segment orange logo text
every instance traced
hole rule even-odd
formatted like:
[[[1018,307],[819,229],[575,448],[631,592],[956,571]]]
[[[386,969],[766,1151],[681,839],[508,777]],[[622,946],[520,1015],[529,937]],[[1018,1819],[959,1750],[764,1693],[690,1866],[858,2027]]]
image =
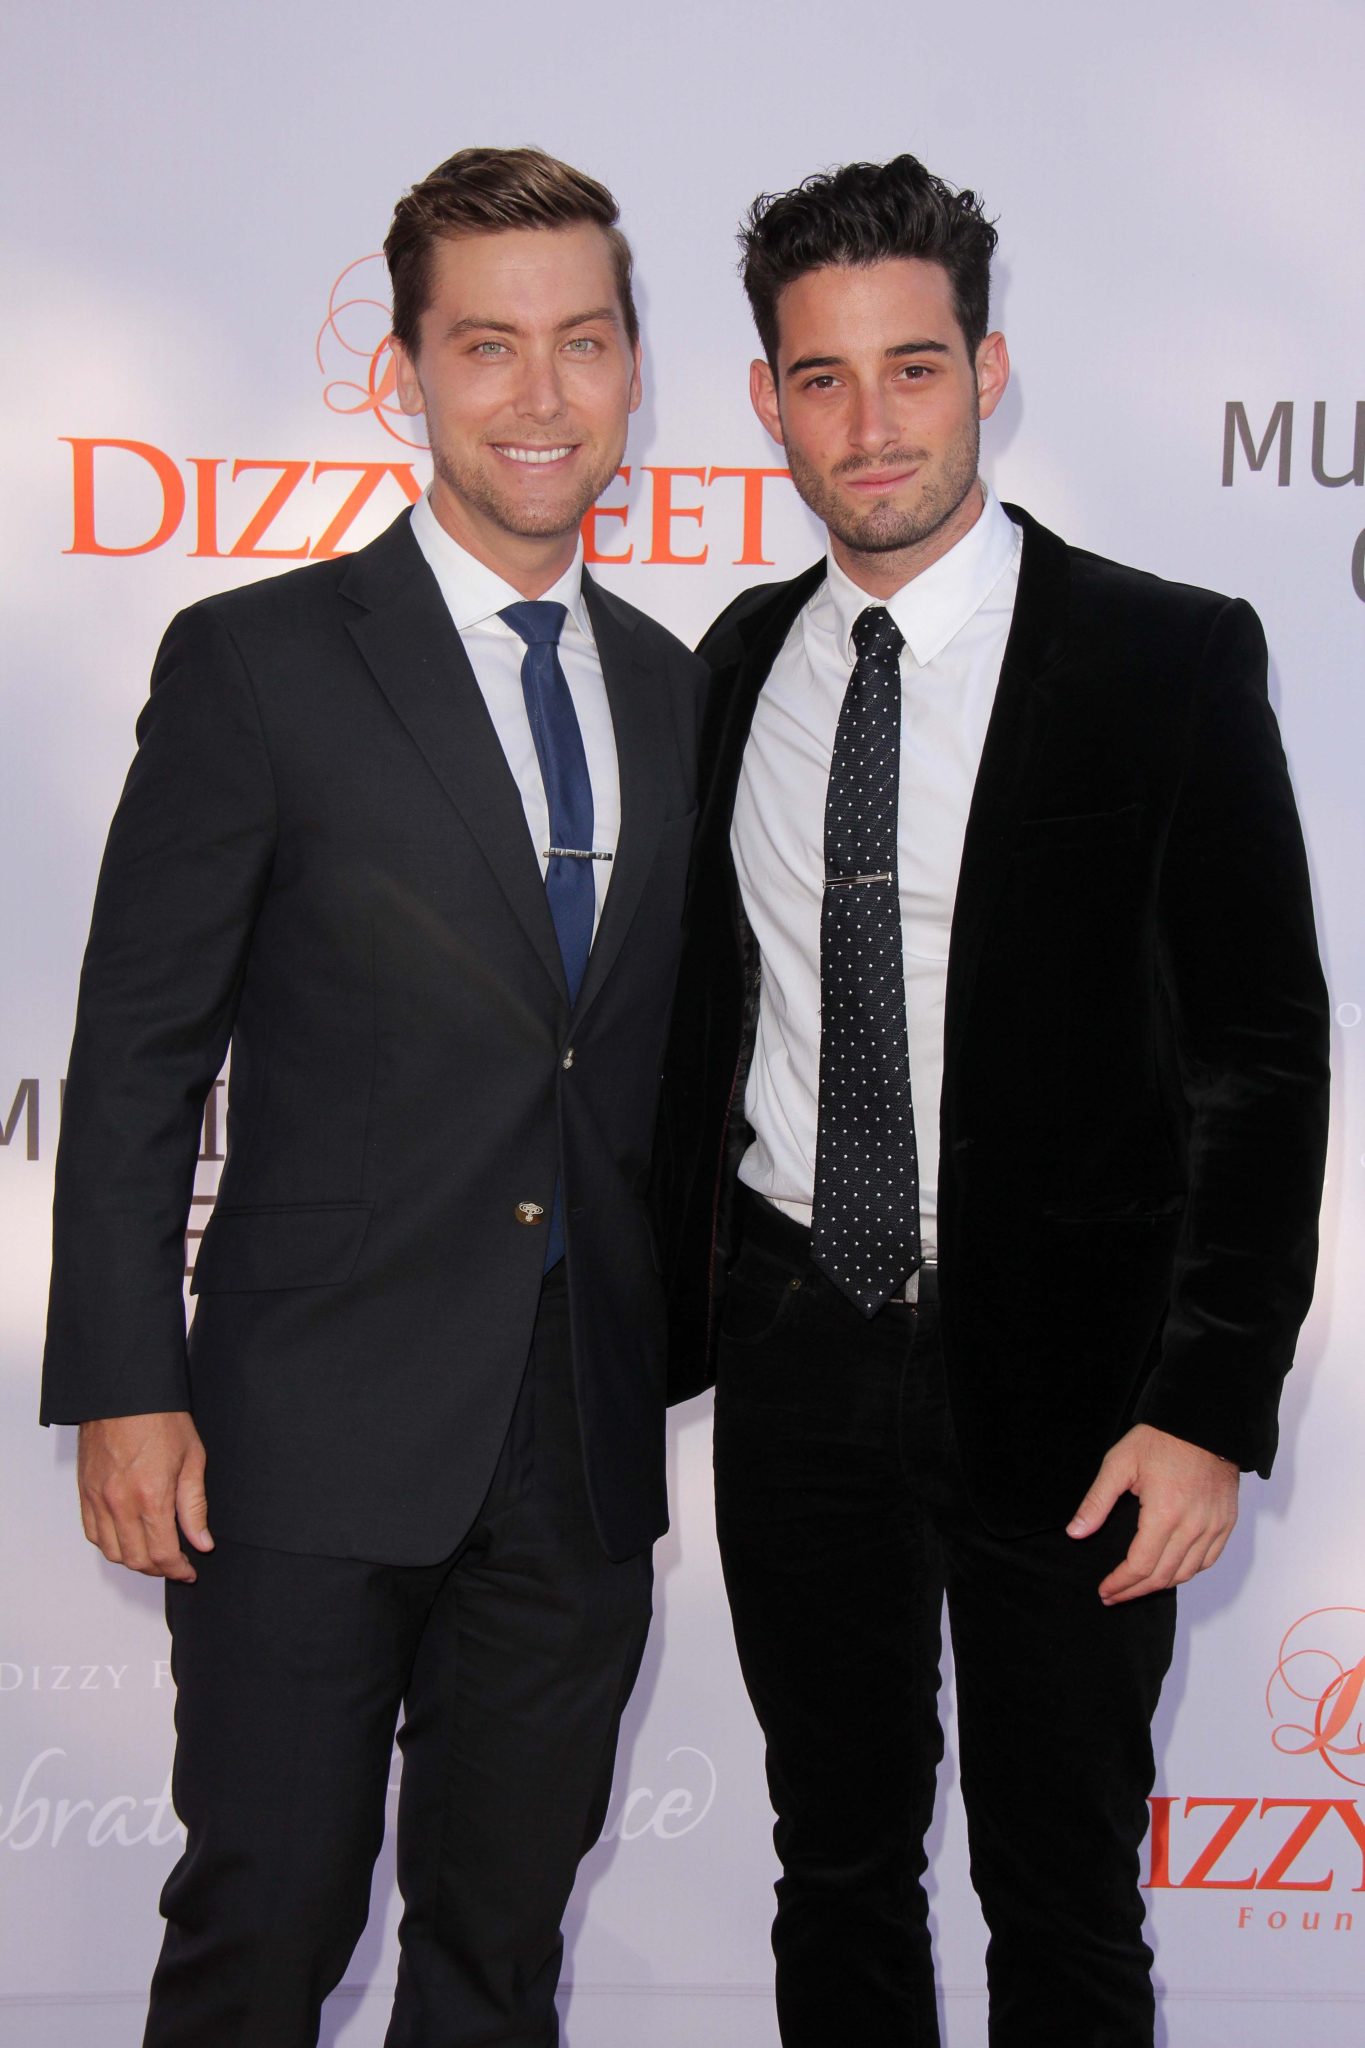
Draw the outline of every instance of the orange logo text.
[[[1353,1800],[1237,1797],[1179,1797],[1161,1795],[1152,1797],[1148,1888],[1184,1890],[1322,1892],[1334,1888],[1339,1875],[1357,1877],[1350,1889],[1365,1893],[1365,1819]]]
[[[371,503],[389,517],[419,497],[422,485],[410,460],[352,461],[211,456],[177,457],[137,438],[63,436],[72,453],[72,540],[66,554],[123,558],[150,554],[179,540],[191,559],[324,560],[349,551],[352,526]],[[763,550],[767,484],[790,481],[786,469],[705,464],[623,466],[616,474],[622,498],[592,507],[583,521],[584,559],[592,565],[698,566],[708,562],[715,533],[731,566],[774,566]]]
[[[1365,1608],[1320,1608],[1299,1619],[1284,1635],[1266,1694],[1267,1712],[1275,1723],[1272,1739],[1277,1750],[1286,1755],[1316,1755],[1339,1780],[1365,1786]]]

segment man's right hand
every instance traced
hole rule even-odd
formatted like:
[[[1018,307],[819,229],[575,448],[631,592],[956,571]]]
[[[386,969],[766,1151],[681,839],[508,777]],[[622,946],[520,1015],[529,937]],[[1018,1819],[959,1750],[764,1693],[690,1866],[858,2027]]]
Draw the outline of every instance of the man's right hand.
[[[145,1574],[193,1583],[197,1575],[179,1543],[177,1524],[191,1547],[204,1553],[214,1547],[206,1522],[205,1450],[189,1412],[179,1411],[90,1420],[79,1427],[77,1478],[84,1534],[109,1560]]]

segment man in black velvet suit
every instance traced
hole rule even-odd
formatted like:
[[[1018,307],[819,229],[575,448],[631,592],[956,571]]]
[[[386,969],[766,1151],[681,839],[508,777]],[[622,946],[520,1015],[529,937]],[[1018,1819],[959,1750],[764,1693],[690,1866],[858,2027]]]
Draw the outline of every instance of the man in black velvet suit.
[[[679,1396],[714,1381],[718,1529],[744,1676],[764,1730],[781,1868],[774,1933],[779,2019],[787,2048],[924,2048],[938,2039],[923,1871],[941,1741],[936,1696],[944,1593],[954,1643],[960,1759],[974,1878],[988,1925],[994,2048],[1145,2048],[1154,2022],[1137,1876],[1153,1763],[1149,1726],[1172,1649],[1177,1585],[1217,1560],[1235,1521],[1239,1468],[1269,1472],[1279,1388],[1311,1293],[1326,1126],[1326,1015],[1300,831],[1266,690],[1266,646],[1249,607],[1074,550],[981,486],[977,440],[1009,376],[1005,342],[987,323],[992,230],[977,203],[904,158],[850,167],[754,205],[744,235],[745,279],[765,355],[752,366],[753,402],[830,537],[826,562],[736,600],[702,643],[717,682],[702,741],[701,804],[657,1171]]]
[[[405,1905],[390,2048],[549,2048],[563,1906],[606,1810],[616,1736],[649,1625],[652,1541],[664,1530],[664,1303],[644,1199],[661,1058],[678,956],[704,668],[666,633],[582,575],[579,522],[618,465],[641,386],[630,255],[605,188],[537,150],[464,150],[404,197],[388,237],[400,403],[426,419],[436,474],[430,494],[363,551],[192,606],[168,630],[105,858],[82,982],[58,1167],[44,1419],[82,1424],[78,1474],[86,1533],[112,1561],[165,1577],[178,1689],[175,1797],[189,1840],[161,1900],[168,1924],[145,2037],[150,2048],[306,2048],[365,1922],[398,1717],[404,1715],[397,1867]],[[202,1103],[231,1043],[228,1162],[195,1268],[196,1313],[187,1347],[180,1274]]]

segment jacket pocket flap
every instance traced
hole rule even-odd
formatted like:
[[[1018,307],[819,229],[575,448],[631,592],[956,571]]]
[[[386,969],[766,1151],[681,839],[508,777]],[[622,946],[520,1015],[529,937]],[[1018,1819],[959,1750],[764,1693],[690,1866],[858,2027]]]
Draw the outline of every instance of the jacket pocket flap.
[[[347,1279],[355,1264],[368,1226],[372,1205],[363,1203],[216,1207],[205,1229],[194,1268],[191,1293],[236,1292],[335,1285]]]
[[[1089,1223],[1151,1227],[1181,1221],[1187,1206],[1187,1194],[1182,1190],[1165,1194],[1136,1194],[1127,1197],[1115,1194],[1042,1203],[1042,1215],[1046,1220],[1062,1224]]]

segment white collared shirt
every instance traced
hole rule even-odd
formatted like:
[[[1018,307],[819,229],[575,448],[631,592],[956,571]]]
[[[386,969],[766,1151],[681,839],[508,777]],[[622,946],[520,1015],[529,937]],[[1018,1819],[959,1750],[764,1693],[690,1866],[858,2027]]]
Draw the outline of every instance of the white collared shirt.
[[[796,619],[759,698],[744,757],[732,827],[732,845],[744,908],[760,947],[762,972],[757,1037],[746,1088],[745,1114],[756,1135],[739,1169],[742,1179],[804,1225],[811,1221],[817,1137],[820,1015],[820,923],[824,870],[824,817],[834,737],[854,658],[852,624],[873,599],[842,571],[830,553],[826,578]],[[922,1245],[927,1260],[936,1258],[944,1006],[949,937],[966,821],[1011,621],[1018,581],[1021,535],[988,490],[981,516],[955,546],[885,603],[903,636],[898,858],[911,1079],[919,1170]]]
[[[464,647],[521,799],[533,845],[544,876],[550,842],[548,806],[520,682],[525,643],[497,613],[510,604],[524,602],[521,593],[458,544],[442,527],[425,493],[411,510],[412,532],[436,578]],[[567,614],[559,642],[560,659],[581,730],[593,797],[593,850],[615,852],[621,822],[618,766],[610,708],[582,586],[582,542],[570,566],[542,599],[564,604]],[[595,933],[611,878],[612,861],[594,861]]]

